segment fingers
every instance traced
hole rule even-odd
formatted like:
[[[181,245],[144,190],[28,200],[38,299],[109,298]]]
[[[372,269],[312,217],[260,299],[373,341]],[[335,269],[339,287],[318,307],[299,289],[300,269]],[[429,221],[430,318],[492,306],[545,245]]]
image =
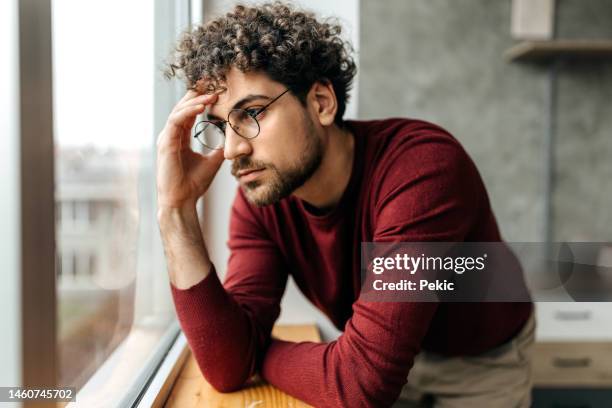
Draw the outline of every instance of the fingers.
[[[200,113],[204,111],[205,107],[202,103],[197,105],[189,106],[171,114],[168,119],[165,127],[158,137],[157,144],[158,148],[169,148],[173,150],[189,145],[190,131],[195,121],[196,116]]]
[[[178,105],[198,95],[198,92],[194,90],[190,89],[186,92],[186,93],[179,101],[177,104]]]
[[[194,171],[195,175],[197,179],[206,179],[210,180],[208,184],[210,183],[220,168],[224,160],[224,155],[223,150],[214,150],[207,154],[198,153],[198,156],[203,159]]]
[[[166,147],[177,146],[175,142],[180,141],[178,146],[182,145],[187,146],[189,143],[189,134],[192,127],[198,114],[202,113],[207,105],[215,102],[218,94],[200,94],[193,90],[189,90],[177,104],[169,116],[164,130],[160,134],[157,141],[157,147],[165,146]]]
[[[191,97],[181,101],[174,107],[173,112],[178,111],[188,106],[200,104],[208,105],[213,103],[216,101],[217,95],[215,94],[207,94],[203,95],[199,95]]]
[[[196,104],[187,106],[171,114],[168,119],[168,124],[177,127],[187,130],[191,129],[196,116],[204,111],[206,105],[202,104]]]
[[[181,100],[176,103],[177,106],[184,102],[185,102],[199,95],[201,95],[199,92],[193,89],[188,89],[185,93],[181,99]]]

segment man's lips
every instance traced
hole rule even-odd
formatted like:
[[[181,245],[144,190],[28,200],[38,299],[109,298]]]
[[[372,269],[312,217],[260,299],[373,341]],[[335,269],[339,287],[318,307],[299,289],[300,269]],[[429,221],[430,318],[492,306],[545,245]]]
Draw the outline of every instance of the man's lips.
[[[241,177],[247,174],[257,171],[264,170],[260,168],[261,169],[256,169],[244,170],[237,173],[237,177]]]
[[[260,173],[260,172],[264,170],[265,169],[262,168],[258,169],[244,170],[237,173],[237,176],[239,179],[249,181],[257,177]]]

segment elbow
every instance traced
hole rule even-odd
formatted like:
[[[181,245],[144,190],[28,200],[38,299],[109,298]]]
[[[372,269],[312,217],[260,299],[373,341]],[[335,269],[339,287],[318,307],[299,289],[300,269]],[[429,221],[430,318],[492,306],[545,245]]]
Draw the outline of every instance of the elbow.
[[[236,391],[241,389],[245,384],[248,378],[243,375],[230,375],[226,372],[218,372],[220,373],[207,376],[206,375],[206,379],[213,388],[217,391],[221,393],[228,393]]]
[[[237,353],[232,350],[221,350],[215,353],[204,351],[194,353],[196,361],[201,373],[206,381],[217,391],[223,393],[227,393],[236,391],[242,388],[255,371],[254,362],[250,364],[245,364],[249,359],[243,356],[247,353]]]
[[[229,393],[240,390],[242,388],[242,384],[229,382],[223,382],[209,381],[209,382],[214,389],[218,392],[223,393]]]
[[[224,376],[214,376],[207,379],[209,384],[217,391],[223,393],[232,392],[237,391],[243,387],[246,380],[231,378],[223,378]]]

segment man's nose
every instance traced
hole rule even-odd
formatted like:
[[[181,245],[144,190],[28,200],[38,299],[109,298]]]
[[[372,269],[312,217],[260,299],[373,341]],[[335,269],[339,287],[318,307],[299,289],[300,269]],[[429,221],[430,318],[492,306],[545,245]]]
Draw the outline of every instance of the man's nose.
[[[246,155],[250,155],[252,152],[252,147],[249,140],[237,134],[232,127],[228,124],[226,128],[224,148],[224,155],[225,159],[229,160],[233,160],[241,156]]]

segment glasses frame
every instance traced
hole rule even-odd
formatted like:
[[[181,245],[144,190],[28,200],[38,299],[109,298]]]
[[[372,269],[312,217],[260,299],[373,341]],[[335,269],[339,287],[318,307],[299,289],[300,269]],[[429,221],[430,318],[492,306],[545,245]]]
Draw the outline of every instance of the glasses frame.
[[[228,124],[236,134],[245,139],[250,140],[256,138],[260,132],[260,125],[257,117],[262,113],[272,104],[282,96],[290,90],[288,88],[254,113],[250,113],[245,109],[240,108],[229,110],[226,120],[202,120],[196,123],[195,128],[197,128],[202,123],[214,125],[223,133],[223,147],[211,147],[207,145],[197,137],[204,132],[207,128],[206,124],[200,131],[194,131],[193,137],[197,139],[202,145],[209,149],[216,150],[220,150],[224,148],[225,144],[225,133],[227,129],[225,130],[220,127],[220,123]],[[241,134],[232,124],[229,120],[230,116],[235,111],[243,112],[252,118],[255,122],[257,126],[257,132],[254,136],[248,137]]]

